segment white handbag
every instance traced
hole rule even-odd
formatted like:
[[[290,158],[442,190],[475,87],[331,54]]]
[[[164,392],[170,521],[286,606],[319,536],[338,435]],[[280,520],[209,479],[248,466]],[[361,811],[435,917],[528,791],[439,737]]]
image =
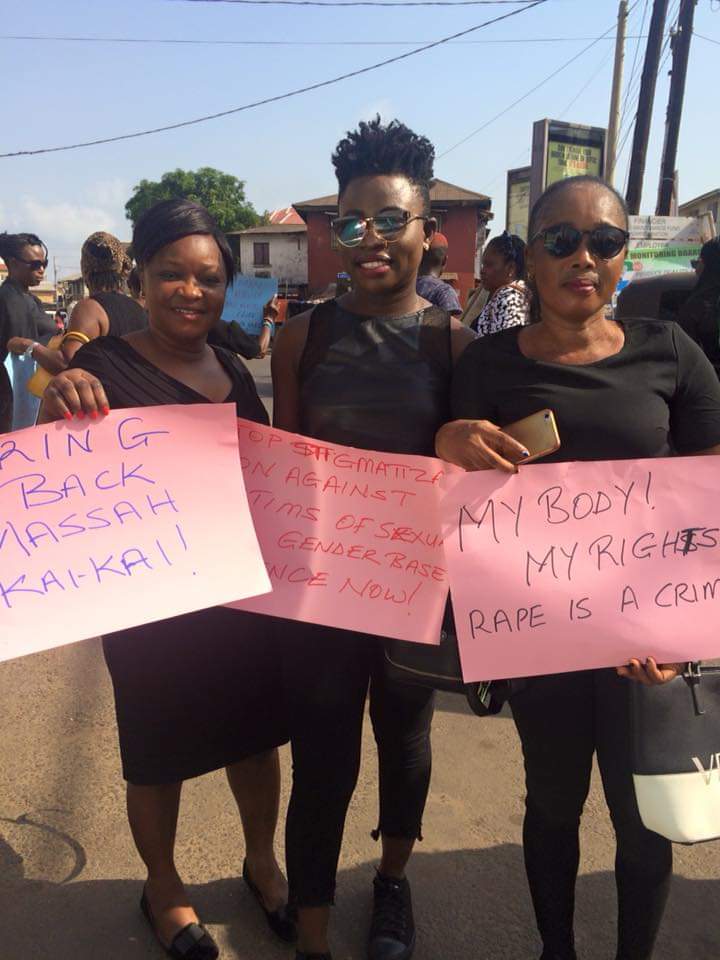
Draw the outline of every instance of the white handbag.
[[[674,842],[689,844],[720,838],[720,667],[690,664],[688,670],[679,678],[665,685],[650,687],[634,684],[631,699],[631,719],[633,742],[633,778],[638,806],[643,825]]]

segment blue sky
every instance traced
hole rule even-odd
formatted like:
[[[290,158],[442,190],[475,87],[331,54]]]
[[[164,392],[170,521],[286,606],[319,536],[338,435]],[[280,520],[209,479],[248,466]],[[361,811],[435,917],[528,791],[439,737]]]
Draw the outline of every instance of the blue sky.
[[[549,0],[544,5],[471,35],[468,39],[491,42],[446,45],[332,87],[216,121],[127,142],[41,156],[0,160],[0,229],[37,231],[47,241],[61,276],[77,269],[81,241],[94,229],[110,229],[126,240],[130,232],[123,208],[135,182],[177,167],[215,166],[246,181],[247,196],[260,211],[331,192],[335,184],[329,154],[345,130],[378,111],[386,120],[396,116],[434,141],[439,155],[517,99],[614,25],[617,0]],[[298,46],[178,45],[22,41],[0,39],[0,69],[3,79],[3,152],[49,146],[139,130],[216,112],[336,76],[411,49],[391,41],[426,42],[457,32],[511,10],[512,6],[322,9],[153,0],[127,0],[123,3],[36,0],[33,5],[8,4],[0,26],[0,34],[307,42]],[[491,195],[499,227],[504,223],[505,171],[528,160],[532,121],[546,116],[603,126],[608,122],[613,40],[600,41],[572,65],[478,135],[436,161],[436,176]],[[693,41],[678,161],[681,201],[720,186],[717,84],[718,47],[697,37]],[[642,210],[654,213],[668,89],[667,63],[658,83]],[[720,12],[716,0],[699,0],[695,31],[720,41]],[[638,35],[645,0],[639,0],[628,25],[631,37]],[[630,39],[625,57],[627,82],[637,41]],[[619,184],[624,185],[630,139],[619,165]],[[332,41],[368,41],[368,45],[331,46]]]

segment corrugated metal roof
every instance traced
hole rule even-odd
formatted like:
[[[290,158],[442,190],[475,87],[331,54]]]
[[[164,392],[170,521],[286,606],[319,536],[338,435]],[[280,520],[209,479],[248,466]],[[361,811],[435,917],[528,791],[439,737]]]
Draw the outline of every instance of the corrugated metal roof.
[[[250,228],[240,231],[229,231],[227,236],[266,235],[298,234],[307,232],[307,225],[302,221],[298,224],[293,223],[281,224],[269,224]]]
[[[272,212],[269,217],[270,224],[297,224],[299,225],[303,223],[302,219],[292,205],[285,208],[279,209]]]

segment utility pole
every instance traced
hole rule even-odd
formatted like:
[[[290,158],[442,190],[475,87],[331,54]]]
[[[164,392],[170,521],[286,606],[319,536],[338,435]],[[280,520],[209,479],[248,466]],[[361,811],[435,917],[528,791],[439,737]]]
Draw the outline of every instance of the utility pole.
[[[612,185],[614,181],[618,131],[620,119],[620,103],[623,75],[625,41],[628,12],[628,5],[627,0],[621,0],[619,5],[613,79],[606,149],[606,180]]]
[[[654,0],[653,10],[651,18],[639,96],[626,198],[630,214],[639,214],[654,98],[666,17],[669,0]]]
[[[671,81],[667,112],[665,138],[662,157],[656,216],[666,216],[670,214],[675,184],[675,168],[691,40],[693,31],[694,15],[697,0],[681,0],[677,30],[672,39],[672,64]]]

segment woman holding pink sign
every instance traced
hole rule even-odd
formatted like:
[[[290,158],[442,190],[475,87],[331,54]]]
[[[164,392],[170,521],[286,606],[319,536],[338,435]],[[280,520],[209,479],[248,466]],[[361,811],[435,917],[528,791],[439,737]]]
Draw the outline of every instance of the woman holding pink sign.
[[[429,194],[435,148],[397,120],[384,127],[378,118],[347,134],[332,157],[339,183],[339,216],[332,224],[345,271],[351,279],[352,290],[288,321],[280,332],[273,353],[274,425],[328,442],[386,452],[433,455],[435,432],[450,417],[450,389],[453,363],[474,336],[456,320],[415,293],[418,268],[435,230]],[[371,715],[379,756],[380,816],[375,838],[382,838],[382,857],[373,885],[373,912],[368,940],[368,960],[409,960],[415,945],[415,933],[410,888],[404,871],[420,829],[430,778],[430,730],[434,703],[432,691],[391,680],[384,669],[384,640],[374,635],[288,622],[283,626],[284,692],[289,708],[294,779],[287,820],[286,849],[291,901],[299,907],[297,960],[329,960],[328,925],[346,812],[358,777],[364,706],[369,686]]]
[[[456,369],[453,391],[453,415],[459,419],[438,431],[437,454],[469,470],[494,468],[514,472],[521,461],[501,427],[549,407],[556,417],[562,446],[543,461],[608,460],[720,453],[720,383],[702,351],[675,324],[645,319],[609,320],[604,313],[622,272],[628,237],[628,216],[624,200],[612,187],[594,177],[575,177],[552,184],[534,205],[529,222],[528,271],[536,322],[480,339],[465,352]],[[573,921],[575,885],[579,862],[578,830],[596,752],[617,841],[616,873],[619,907],[617,960],[650,960],[672,878],[671,842],[643,827],[633,791],[627,679],[646,684],[664,684],[679,674],[682,664],[657,664],[650,658],[611,669],[532,677],[510,700],[525,758],[527,796],[523,838],[527,873],[543,948],[542,960],[575,960]]]
[[[220,606],[107,635],[102,643],[113,683],[130,827],[148,874],[140,906],[166,953],[180,960],[211,960],[219,955],[218,947],[195,913],[173,860],[182,781],[224,767],[242,818],[247,848],[242,874],[275,933],[287,942],[295,939],[295,924],[286,907],[287,888],[272,847],[279,807],[279,762],[276,748],[288,740],[283,714],[278,705],[279,674],[268,632],[270,619]],[[141,216],[134,229],[133,246],[148,312],[148,327],[124,337],[98,338],[75,353],[71,369],[55,377],[45,392],[45,419],[96,417],[108,409],[182,403],[234,403],[239,417],[262,423],[269,421],[251,376],[238,354],[207,344],[207,336],[220,317],[235,264],[226,239],[204,207],[186,200],[160,202]],[[212,496],[212,480],[198,496]]]

